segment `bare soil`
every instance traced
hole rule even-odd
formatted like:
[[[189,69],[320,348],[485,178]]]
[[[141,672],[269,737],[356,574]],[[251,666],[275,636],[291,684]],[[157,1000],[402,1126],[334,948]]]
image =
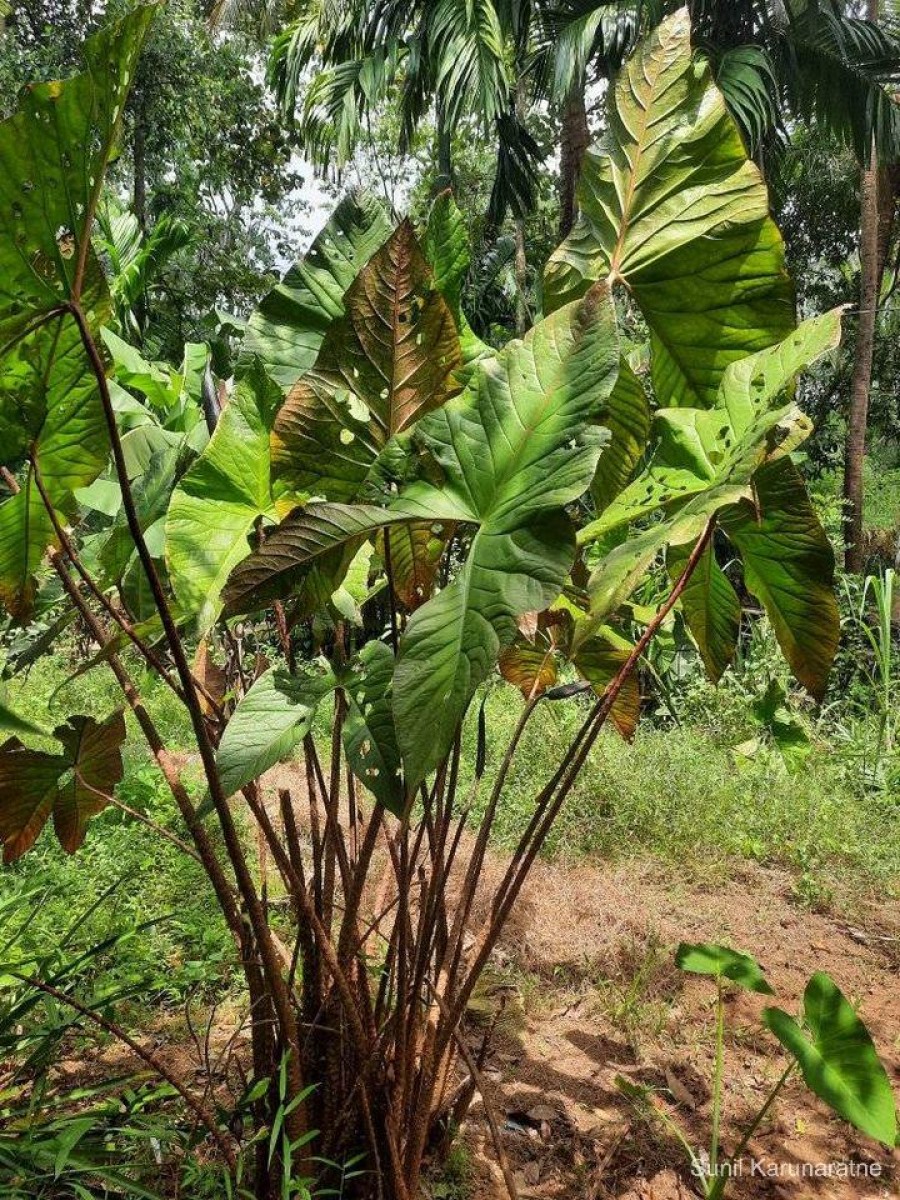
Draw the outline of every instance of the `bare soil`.
[[[660,1089],[659,1099],[689,1132],[695,1148],[708,1143],[714,1019],[711,981],[682,975],[673,966],[673,953],[678,941],[719,941],[758,957],[784,1009],[797,1012],[806,981],[815,970],[827,970],[862,1013],[896,1086],[900,1079],[900,905],[862,905],[851,921],[801,908],[794,899],[790,875],[741,863],[730,880],[711,887],[675,878],[654,862],[537,865],[505,938],[495,986],[506,996],[516,987],[486,1066],[486,1091],[503,1129],[503,1141],[521,1196],[565,1200],[683,1200],[696,1194],[682,1148],[663,1129],[640,1119],[615,1084],[616,1076]],[[900,1154],[883,1149],[837,1120],[797,1080],[788,1084],[747,1153],[760,1164],[732,1182],[735,1197],[848,1200],[900,1195]],[[742,1123],[756,1112],[786,1064],[759,1019],[766,998],[737,992],[728,1001],[727,1091],[723,1135],[726,1150],[739,1142]],[[483,1120],[465,1133],[476,1154],[478,1200],[507,1197]],[[836,1166],[829,1177],[808,1175],[814,1164],[851,1164],[856,1177],[842,1179]]]

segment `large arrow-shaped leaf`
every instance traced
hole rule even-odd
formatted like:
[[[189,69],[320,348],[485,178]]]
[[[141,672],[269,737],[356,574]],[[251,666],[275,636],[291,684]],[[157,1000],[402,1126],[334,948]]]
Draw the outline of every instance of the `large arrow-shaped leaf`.
[[[217,751],[217,765],[223,790],[229,795],[238,791],[288,755],[309,732],[318,704],[337,687],[337,678],[323,659],[305,666],[298,674],[293,676],[284,671],[271,669],[260,676],[241,700],[229,721]]]
[[[402,639],[394,684],[394,711],[409,785],[414,785],[447,754],[460,721],[476,687],[492,669],[503,646],[515,640],[517,615],[545,608],[558,594],[574,558],[574,531],[562,507],[579,497],[589,485],[606,435],[596,423],[618,375],[618,343],[614,314],[606,288],[593,288],[582,303],[568,306],[534,327],[524,340],[511,343],[493,361],[483,364],[462,396],[421,421],[414,438],[445,476],[441,488],[422,482],[406,490],[400,502],[430,518],[448,499],[463,519],[478,523],[466,563],[454,581],[413,615]]]
[[[407,486],[389,509],[359,505],[313,505],[299,511],[268,536],[260,550],[233,572],[225,596],[228,612],[261,606],[298,589],[316,561],[340,548],[350,552],[378,527],[413,520],[469,523],[477,527],[464,566],[451,584],[414,613],[403,637],[394,682],[394,713],[409,786],[413,786],[446,755],[473,692],[493,667],[503,646],[515,639],[517,615],[545,608],[559,593],[575,556],[574,529],[563,508],[588,489],[607,433],[597,424],[618,374],[618,341],[614,314],[606,288],[598,284],[581,302],[564,307],[480,367],[463,394],[419,421],[412,437],[425,462],[423,479]]]
[[[711,542],[706,547],[681,595],[681,606],[689,629],[698,647],[711,682],[717,682],[731,662],[735,653],[740,626],[741,608],[737,594],[716,559],[714,547]],[[670,545],[667,556],[667,566],[673,583],[679,579],[687,565],[691,549],[690,545]]]
[[[110,302],[102,271],[89,242],[104,175],[120,129],[124,104],[153,8],[143,7],[116,22],[84,45],[85,72],[66,81],[33,85],[24,91],[18,112],[0,127],[0,457],[12,465],[28,453],[36,459],[44,487],[55,508],[70,516],[74,510],[72,491],[93,481],[106,464],[106,432],[95,380],[76,324],[65,305],[77,300],[95,336],[109,312]],[[54,540],[53,528],[29,474],[23,490],[0,505],[0,599],[16,616],[27,616],[33,595],[35,572],[48,545]]]
[[[689,13],[684,8],[659,26],[624,67],[612,92],[607,135],[586,156],[579,189],[580,218],[571,235],[550,259],[543,284],[546,311],[581,294],[592,280],[603,278],[624,283],[651,329],[652,379],[657,396],[667,405],[712,406],[725,369],[736,359],[783,339],[794,325],[793,291],[786,273],[780,233],[768,214],[766,187],[755,165],[749,161],[737,128],[713,82],[711,71],[691,50]]]
[[[745,500],[721,512],[720,523],[742,556],[747,587],[762,601],[779,643],[796,677],[818,699],[823,695],[840,634],[840,618],[833,589],[834,561],[833,549],[810,502],[801,477],[788,457],[763,466],[754,476],[754,500]]]
[[[579,540],[586,543],[634,520],[720,485],[747,485],[757,467],[769,456],[781,455],[795,448],[809,433],[811,426],[789,398],[797,375],[840,344],[842,309],[836,309],[804,322],[782,343],[734,362],[724,374],[712,409],[689,407],[660,409],[655,415],[647,464],[644,470],[608,504],[597,520],[580,531]]]
[[[184,616],[196,616],[203,631],[215,621],[221,606],[221,592],[232,568],[250,553],[249,535],[263,522],[275,523],[279,515],[270,480],[269,438],[274,416],[282,394],[258,363],[239,384],[204,452],[183,478],[173,494],[166,521],[166,561],[178,604]]]
[[[341,201],[305,256],[292,267],[277,286],[266,296],[248,322],[240,367],[242,374],[257,357],[283,390],[289,389],[314,364],[329,325],[344,312],[344,294],[364,265],[391,234],[391,226],[381,205],[366,194],[348,195]]]
[[[804,994],[804,1018],[806,1029],[781,1009],[767,1008],[763,1014],[765,1023],[799,1064],[807,1086],[837,1113],[863,1132],[892,1148],[897,1140],[896,1104],[887,1074],[865,1025],[828,975],[818,972],[811,977]]]
[[[4,845],[4,862],[14,861],[30,848],[51,814],[57,836],[64,849],[71,854],[83,843],[87,820],[105,807],[115,786],[122,778],[121,746],[125,738],[125,723],[120,711],[100,724],[91,717],[76,716],[55,730],[55,737],[63,744],[61,755],[31,750],[13,737],[0,748],[0,840]]]
[[[306,493],[337,501],[355,500],[372,466],[387,442],[429,411],[443,404],[458,388],[453,375],[461,361],[456,324],[416,240],[411,224],[405,220],[356,277],[343,299],[347,315],[331,324],[313,369],[295,384],[277,417],[271,442],[274,473],[295,493]]]

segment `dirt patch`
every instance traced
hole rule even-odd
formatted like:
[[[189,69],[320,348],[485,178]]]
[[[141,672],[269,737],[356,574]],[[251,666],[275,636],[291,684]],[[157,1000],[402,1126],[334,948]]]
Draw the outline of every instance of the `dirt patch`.
[[[678,941],[721,941],[755,955],[763,964],[782,1008],[797,1010],[806,980],[816,970],[827,970],[861,1011],[896,1085],[900,1078],[900,1001],[896,965],[900,934],[900,912],[886,907],[853,924],[797,907],[787,873],[745,866],[731,882],[711,890],[667,876],[658,864],[538,864],[504,940],[505,969],[517,980],[524,1019],[517,1030],[505,1021],[485,1073],[489,1098],[503,1122],[504,1147],[516,1170],[521,1197],[553,1197],[559,1200],[679,1200],[696,1194],[680,1146],[664,1132],[638,1119],[616,1085],[616,1076],[656,1087],[698,1147],[708,1142],[713,1054],[711,992],[706,980],[683,977],[671,965]],[[897,1196],[900,1167],[897,1153],[884,1150],[835,1119],[798,1082],[787,1086],[747,1153],[760,1164],[732,1183],[735,1196],[851,1199]],[[785,1065],[775,1041],[759,1024],[764,998],[741,993],[729,999],[725,1147],[734,1146],[740,1127],[758,1108]],[[492,1169],[478,1166],[478,1200],[506,1196]],[[470,1133],[478,1160],[494,1153],[481,1128]],[[810,1177],[811,1164],[840,1164],[829,1177]]]

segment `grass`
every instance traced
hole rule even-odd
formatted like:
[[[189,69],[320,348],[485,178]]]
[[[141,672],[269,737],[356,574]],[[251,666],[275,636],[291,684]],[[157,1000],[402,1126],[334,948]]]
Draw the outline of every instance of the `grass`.
[[[551,835],[547,853],[577,858],[589,854],[615,860],[652,856],[708,876],[711,862],[744,859],[792,868],[809,880],[807,886],[826,888],[834,875],[851,876],[860,890],[879,888],[889,894],[900,895],[900,806],[894,797],[869,794],[856,784],[837,753],[822,745],[815,747],[802,772],[791,776],[772,755],[744,761],[729,748],[738,741],[739,720],[730,720],[724,699],[719,722],[710,727],[702,724],[663,729],[644,722],[630,746],[609,731],[600,737]],[[528,818],[532,801],[584,716],[583,700],[541,705],[532,719],[513,768],[497,827],[498,843],[510,848]],[[479,794],[483,802],[503,748],[514,727],[522,703],[506,689],[490,696],[486,711],[490,751],[486,776]]]
[[[22,949],[46,950],[84,912],[70,949],[74,954],[124,931],[131,931],[112,953],[90,961],[89,972],[103,971],[104,982],[116,986],[130,983],[140,987],[141,1006],[178,1003],[194,989],[221,991],[235,976],[233,942],[213,900],[210,886],[200,864],[150,829],[110,806],[89,824],[85,846],[72,857],[64,853],[50,831],[45,831],[28,854],[0,873],[0,898],[38,891],[40,900],[22,935]],[[68,682],[74,668],[65,656],[59,654],[40,661],[31,671],[17,703],[23,712],[50,725],[74,711],[102,717],[123,704],[113,677],[102,667]],[[159,825],[183,835],[179,814],[160,772],[150,760],[141,735],[128,716],[130,733],[124,749],[125,775],[117,790],[118,798]],[[174,748],[190,746],[190,728],[179,702],[165,686],[145,675],[138,684],[151,713]]]

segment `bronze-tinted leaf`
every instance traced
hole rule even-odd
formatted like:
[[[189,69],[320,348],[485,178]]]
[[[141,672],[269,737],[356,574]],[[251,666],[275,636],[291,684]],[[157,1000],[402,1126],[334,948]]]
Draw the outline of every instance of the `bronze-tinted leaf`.
[[[213,661],[207,639],[203,637],[198,644],[192,664],[192,674],[203,689],[199,697],[201,707],[207,716],[212,714],[211,700],[220,706],[224,699],[227,689],[227,673]]]
[[[606,636],[594,636],[581,645],[573,663],[579,673],[588,680],[597,694],[602,695],[628,659],[631,648],[623,639]],[[632,671],[626,679],[609,715],[620,734],[628,740],[633,736],[640,713],[640,689],[636,671]]]
[[[121,712],[116,712],[101,723],[88,716],[75,716],[54,731],[62,745],[61,755],[31,750],[14,737],[0,747],[0,838],[4,845],[4,862],[13,862],[31,847],[51,814],[58,839],[67,853],[73,853],[83,843],[87,820],[105,807],[123,772],[120,749],[125,737],[125,723]]]
[[[501,653],[498,664],[500,672],[504,679],[518,688],[525,699],[529,700],[541,695],[549,688],[555,685],[558,677],[556,652],[553,646],[542,639],[534,644],[524,641],[518,641]]]
[[[459,338],[452,313],[438,290],[409,222],[405,220],[354,280],[344,299],[345,316],[331,325],[314,368],[296,383],[279,413],[272,435],[273,470],[290,490],[340,501],[355,499],[381,449],[393,435],[407,429],[422,415],[443,405],[457,388],[452,375],[460,362]]]
[[[390,565],[395,595],[409,611],[413,611],[431,597],[442,556],[455,526],[451,523],[415,522],[380,532],[376,544],[379,552],[385,559],[388,544],[390,551]]]

